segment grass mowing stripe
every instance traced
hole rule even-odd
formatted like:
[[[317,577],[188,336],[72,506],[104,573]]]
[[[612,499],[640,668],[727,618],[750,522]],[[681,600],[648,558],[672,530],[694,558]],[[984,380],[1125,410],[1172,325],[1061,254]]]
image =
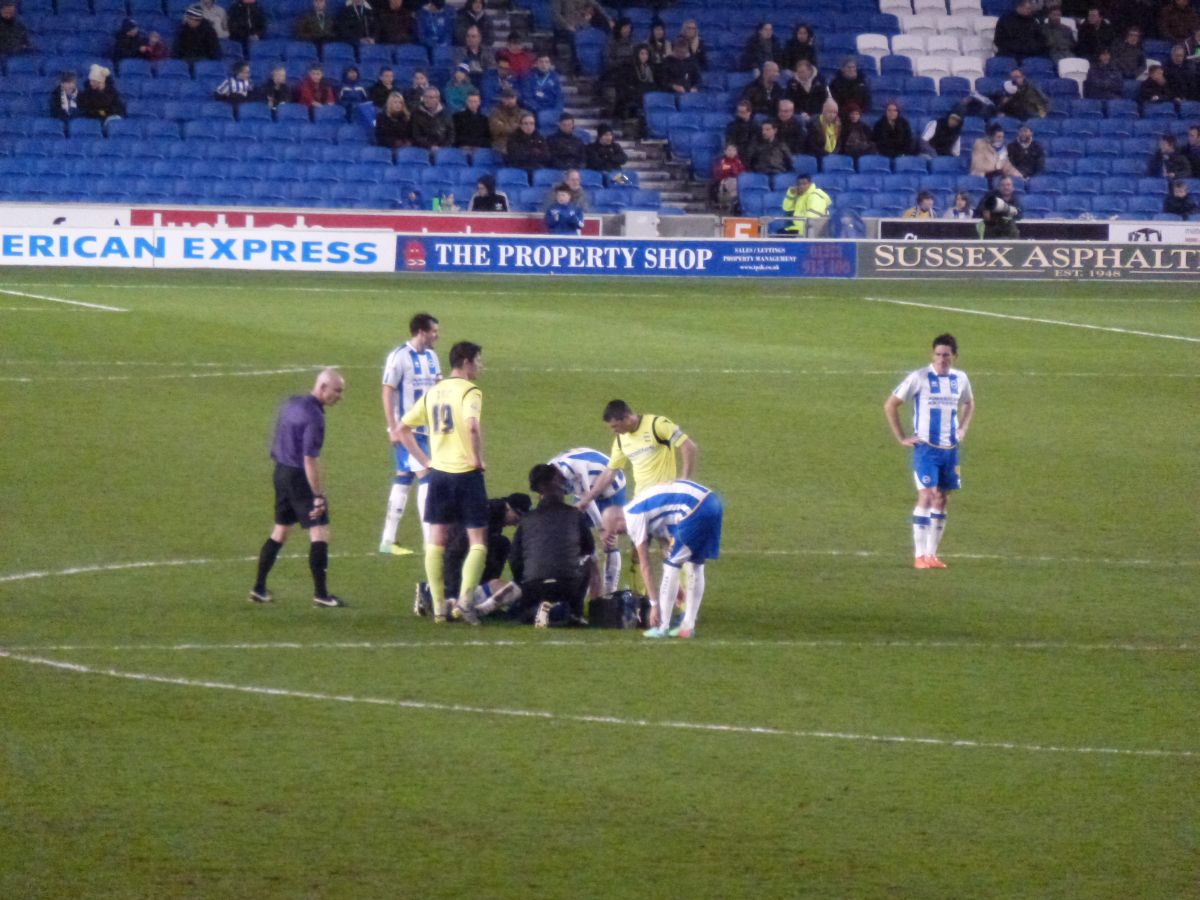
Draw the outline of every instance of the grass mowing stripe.
[[[345,695],[187,678],[96,667],[0,650],[0,658],[86,675],[95,675],[138,682],[234,692],[273,697],[378,706],[412,710],[615,726],[729,734],[960,749],[1008,751],[1014,752],[1178,759],[1200,758],[1200,751],[1153,748],[1122,748],[1099,746],[1076,747],[956,738],[921,737],[812,730],[794,730],[771,727],[631,718],[578,714],[562,714],[541,710],[529,710]]]
[[[130,311],[128,309],[50,296],[0,288],[0,294],[41,300],[49,302],[84,308],[96,311],[122,313]]]
[[[1073,322],[1062,320],[999,313],[988,311],[876,297],[863,297],[869,302],[921,308],[1039,324],[1044,324],[1129,335],[1141,336],[1194,343],[1200,343],[1200,337],[1183,336],[1115,327]]]

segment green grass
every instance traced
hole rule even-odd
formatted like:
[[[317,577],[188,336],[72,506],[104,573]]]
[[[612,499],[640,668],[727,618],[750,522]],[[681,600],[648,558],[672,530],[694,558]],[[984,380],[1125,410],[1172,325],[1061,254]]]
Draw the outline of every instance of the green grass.
[[[19,898],[967,897],[1174,898],[1200,895],[1200,744],[1197,343],[868,301],[880,298],[1200,338],[1200,304],[1193,285],[866,284],[396,278],[8,270],[0,288],[128,308],[111,315],[0,293],[1,477],[0,678],[0,896]],[[613,396],[676,419],[701,446],[697,479],[726,496],[725,553],[710,566],[698,640],[661,646],[623,632],[536,631],[495,624],[437,630],[408,611],[421,560],[375,556],[391,465],[379,407],[379,368],[418,309],[442,319],[442,360],[456,339],[483,343],[488,484],[494,496],[520,489],[529,466],[573,445],[609,446],[599,411]],[[274,408],[326,363],[345,367],[347,399],[329,413],[326,457],[333,526],[331,585],[352,607],[315,611],[299,539],[274,569],[271,608],[244,602],[272,510],[267,445]],[[954,331],[979,401],[943,546],[946,572],[910,570],[911,475],[882,418],[883,399],[905,373],[926,361],[932,335]]]

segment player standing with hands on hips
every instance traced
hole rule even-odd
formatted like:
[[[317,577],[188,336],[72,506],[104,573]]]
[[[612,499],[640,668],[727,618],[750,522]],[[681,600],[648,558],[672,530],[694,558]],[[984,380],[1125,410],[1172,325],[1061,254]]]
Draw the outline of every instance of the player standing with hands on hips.
[[[961,487],[957,445],[964,439],[975,410],[972,389],[966,373],[951,367],[957,356],[957,343],[952,334],[938,335],[932,342],[932,361],[930,366],[910,373],[884,402],[884,413],[897,442],[912,449],[912,465],[919,499],[913,513],[914,569],[946,568],[936,554],[945,528],[948,493]],[[899,408],[910,399],[913,403],[913,434],[905,436],[899,417]]]
[[[290,397],[280,409],[272,442],[271,457],[274,461],[275,527],[261,549],[255,583],[248,600],[258,603],[270,603],[273,599],[266,586],[267,577],[292,528],[298,524],[310,534],[309,563],[314,585],[314,604],[319,607],[341,607],[346,605],[340,598],[328,592],[326,578],[328,562],[329,518],[319,457],[325,436],[325,408],[337,404],[342,397],[345,385],[342,375],[336,369],[328,368],[320,373],[310,394]]]

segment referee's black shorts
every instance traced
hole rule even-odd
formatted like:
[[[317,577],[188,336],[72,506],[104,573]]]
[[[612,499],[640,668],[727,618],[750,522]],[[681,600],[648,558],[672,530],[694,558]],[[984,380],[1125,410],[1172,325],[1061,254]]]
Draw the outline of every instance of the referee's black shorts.
[[[274,471],[275,503],[275,521],[276,525],[289,526],[299,524],[302,529],[329,524],[328,508],[323,509],[319,517],[314,519],[309,517],[314,505],[314,496],[303,468],[287,466],[277,463]]]
[[[448,473],[434,469],[430,472],[425,508],[424,521],[429,524],[446,525],[460,524],[465,528],[484,528],[488,526],[488,501],[483,472],[478,470],[462,473]]]

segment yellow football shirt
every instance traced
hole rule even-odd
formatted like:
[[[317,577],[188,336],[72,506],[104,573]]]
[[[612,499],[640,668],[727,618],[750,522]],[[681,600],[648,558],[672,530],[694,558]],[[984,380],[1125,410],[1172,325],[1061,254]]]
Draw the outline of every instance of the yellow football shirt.
[[[437,383],[412,406],[402,418],[403,423],[413,428],[425,426],[428,430],[432,468],[449,473],[473,472],[475,466],[469,431],[466,424],[469,417],[481,421],[482,392],[475,384],[461,377],[448,377]]]
[[[675,480],[677,476],[675,449],[688,438],[678,426],[666,417],[647,414],[640,417],[637,427],[630,433],[616,435],[610,455],[609,469],[623,469],[627,461],[632,464],[635,487],[635,495],[652,486]]]

